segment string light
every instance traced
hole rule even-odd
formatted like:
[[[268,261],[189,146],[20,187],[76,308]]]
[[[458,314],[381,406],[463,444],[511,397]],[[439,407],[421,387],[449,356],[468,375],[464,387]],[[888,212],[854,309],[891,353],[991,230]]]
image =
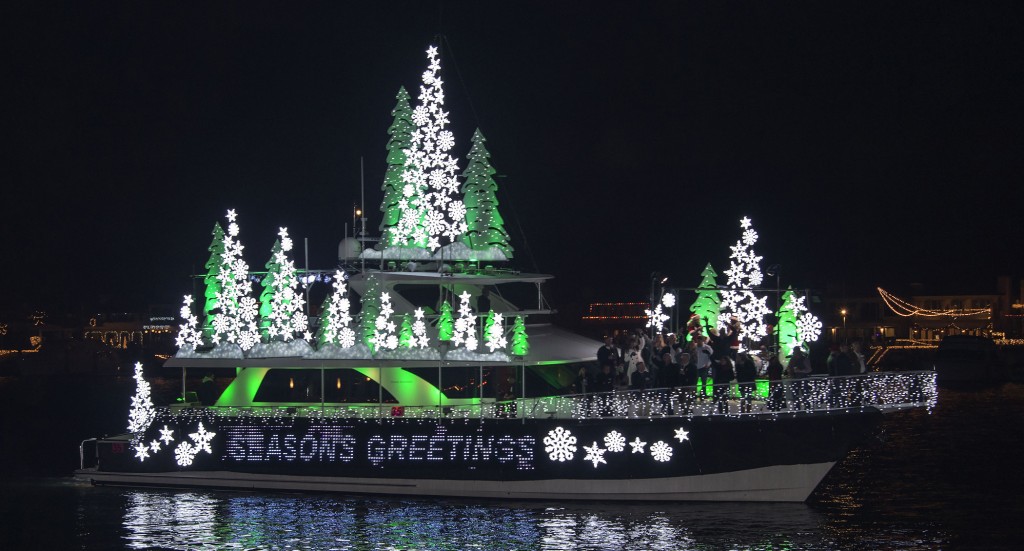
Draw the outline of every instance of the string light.
[[[877,289],[883,300],[893,313],[902,317],[922,316],[923,317],[940,317],[944,316],[957,317],[962,317],[978,315],[990,315],[992,311],[988,308],[964,309],[955,309],[935,310],[922,308],[897,297],[878,287]]]

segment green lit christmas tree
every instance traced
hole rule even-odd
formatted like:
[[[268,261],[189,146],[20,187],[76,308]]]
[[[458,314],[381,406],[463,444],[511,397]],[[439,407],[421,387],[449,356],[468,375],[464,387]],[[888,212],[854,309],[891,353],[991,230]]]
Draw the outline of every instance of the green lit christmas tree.
[[[394,230],[398,225],[402,215],[402,203],[405,184],[403,177],[407,160],[406,150],[410,148],[412,139],[411,135],[415,127],[412,118],[412,110],[410,106],[410,96],[404,87],[400,87],[396,97],[397,103],[392,111],[393,121],[388,130],[389,138],[387,145],[387,169],[382,187],[384,194],[380,209],[383,215],[380,227],[385,247],[406,245],[406,240],[398,237]]]
[[[204,278],[205,288],[205,302],[203,308],[204,321],[202,332],[204,340],[210,342],[215,331],[213,327],[214,311],[218,306],[217,301],[217,296],[222,289],[219,277],[224,250],[224,231],[219,223],[215,223],[212,233],[213,238],[208,249],[211,254],[204,267],[207,271]]]
[[[437,322],[438,332],[438,341],[450,341],[454,334],[454,324],[451,305],[446,301],[444,301],[441,306],[441,314]]]
[[[524,321],[521,316],[517,316],[513,325],[512,344],[512,354],[516,356],[526,356],[529,351],[529,344]]]
[[[322,347],[326,344],[333,344],[333,340],[330,336],[330,322],[334,299],[333,294],[329,294],[324,300],[321,307],[321,311],[318,317],[318,324],[317,331],[315,335],[315,340],[318,347]]]
[[[499,203],[495,194],[497,186],[492,176],[496,173],[489,160],[490,155],[484,144],[486,140],[478,128],[472,136],[472,146],[468,156],[468,165],[463,174],[465,182],[462,187],[463,199],[466,209],[467,231],[458,239],[472,250],[485,250],[491,247],[495,247],[502,251],[506,258],[513,258],[513,249],[509,242],[509,237],[504,227],[504,222],[498,210]]]
[[[795,302],[794,294],[790,286],[782,295],[782,303],[777,314],[778,320],[775,331],[778,338],[780,349],[780,360],[784,362],[791,356],[793,349],[801,344],[799,331],[797,325],[799,314],[799,309]]]
[[[381,297],[379,280],[374,276],[370,276],[367,280],[368,286],[366,292],[361,298],[362,310],[360,314],[360,331],[362,340],[369,349],[371,354],[375,352],[374,340],[377,334],[376,321],[380,313],[380,297]]]
[[[706,327],[717,327],[721,300],[716,280],[718,275],[709,262],[701,274],[702,279],[695,292],[697,297],[694,303],[690,306],[689,310],[698,316],[701,326],[701,334],[706,335]]]
[[[404,314],[402,320],[399,331],[399,339],[398,343],[400,348],[414,348],[416,341],[413,335],[413,331],[412,322],[409,314]]]
[[[259,313],[260,319],[259,324],[260,334],[264,343],[270,341],[270,329],[273,324],[272,316],[273,312],[272,302],[274,297],[274,284],[275,278],[280,271],[280,265],[276,261],[281,250],[281,241],[276,239],[271,251],[271,258],[266,262],[265,266],[267,273],[265,277],[260,281],[263,288],[260,295],[260,304]]]

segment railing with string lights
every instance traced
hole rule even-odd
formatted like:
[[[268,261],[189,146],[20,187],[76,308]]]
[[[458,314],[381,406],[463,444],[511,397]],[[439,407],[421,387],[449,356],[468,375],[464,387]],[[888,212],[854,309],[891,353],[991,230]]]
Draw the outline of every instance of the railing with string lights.
[[[253,417],[271,419],[283,419],[295,416],[334,419],[490,419],[570,419],[637,418],[770,415],[838,411],[879,410],[885,412],[917,408],[933,409],[937,401],[936,377],[933,371],[871,373],[842,377],[815,377],[768,382],[766,394],[732,384],[714,388],[710,385],[703,397],[696,387],[683,387],[543,397],[447,406],[404,406],[393,404],[332,404],[291,407],[277,406],[256,407],[158,408],[160,417]]]

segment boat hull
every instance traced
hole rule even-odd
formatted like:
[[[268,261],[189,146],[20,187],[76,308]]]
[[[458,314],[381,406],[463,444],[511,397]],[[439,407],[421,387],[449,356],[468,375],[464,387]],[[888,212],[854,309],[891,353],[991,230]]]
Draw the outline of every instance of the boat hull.
[[[97,466],[79,470],[76,475],[95,484],[231,489],[329,492],[389,495],[521,499],[692,501],[805,501],[835,464],[871,432],[883,415],[876,410],[859,410],[769,415],[570,420],[566,419],[450,420],[396,419],[392,421],[312,418],[220,417],[212,414],[158,419],[140,439],[130,435],[98,441],[96,450]],[[162,433],[168,441],[154,445]]]

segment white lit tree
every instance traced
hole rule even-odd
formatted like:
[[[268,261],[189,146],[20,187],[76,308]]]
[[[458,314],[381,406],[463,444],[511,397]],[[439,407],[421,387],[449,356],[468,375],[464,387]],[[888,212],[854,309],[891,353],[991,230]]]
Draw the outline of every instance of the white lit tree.
[[[437,48],[431,45],[427,50],[428,68],[423,74],[418,104],[413,111],[412,120],[417,128],[412,132],[410,147],[404,151],[406,163],[402,176],[403,183],[402,198],[398,204],[402,214],[392,230],[394,242],[406,246],[425,247],[434,251],[442,245],[442,238],[450,242],[466,231],[465,206],[461,200],[451,198],[458,193],[460,187],[456,177],[457,161],[448,153],[454,146],[454,134],[444,128],[449,124],[448,113],[443,110],[444,102],[443,82],[439,76],[440,66]]]
[[[350,326],[352,319],[350,312],[350,300],[347,293],[347,285],[345,281],[345,274],[341,269],[334,274],[333,291],[325,300],[320,319],[320,329],[318,333],[318,344],[322,345],[326,344],[339,345],[345,348],[353,346],[355,342],[355,332]]]
[[[176,338],[176,344],[179,349],[187,346],[195,349],[203,344],[202,334],[198,327],[198,317],[192,312],[193,297],[190,295],[184,295],[184,302],[180,314],[184,321],[179,327],[179,332]]]
[[[391,318],[394,313],[389,292],[383,292],[380,296],[380,305],[377,316],[375,319],[375,329],[372,341],[375,350],[385,349],[386,350],[395,350],[398,346],[398,338],[396,334],[396,325]]]
[[[279,228],[279,239],[273,247],[271,260],[266,264],[268,271],[267,276],[263,279],[264,291],[261,297],[265,303],[261,311],[262,317],[260,325],[265,332],[267,339],[288,342],[297,337],[305,337],[308,330],[308,320],[304,311],[305,299],[300,291],[296,268],[287,253],[293,249],[293,243],[286,228]]]
[[[752,291],[763,283],[763,275],[760,268],[761,257],[756,255],[752,247],[758,240],[757,232],[752,228],[750,218],[744,217],[740,222],[742,233],[741,237],[731,249],[730,268],[724,272],[727,277],[727,289],[723,291],[720,308],[721,315],[719,319],[726,319],[732,315],[736,315],[742,326],[740,338],[741,349],[745,349],[744,340],[759,340],[767,335],[767,328],[763,317],[771,312],[766,304],[768,296],[759,297]]]
[[[132,398],[132,403],[130,408],[128,430],[132,433],[140,433],[146,429],[156,417],[156,411],[151,398],[151,389],[150,384],[143,378],[143,369],[142,364],[137,362],[135,365],[134,377],[137,387],[135,395]]]
[[[429,346],[429,339],[426,334],[426,323],[424,318],[425,314],[422,308],[417,308],[414,312],[415,321],[413,322],[412,331],[415,347],[420,348],[425,348]]]
[[[219,312],[215,314],[213,322],[214,333],[211,338],[214,345],[226,342],[236,344],[244,351],[253,347],[259,340],[259,333],[257,325],[257,300],[251,296],[252,284],[249,278],[249,267],[242,257],[243,246],[237,239],[239,232],[235,210],[228,210],[227,217],[229,222],[228,231],[224,238],[224,250],[217,278],[221,287],[216,297]]]
[[[476,335],[476,317],[472,310],[470,303],[471,296],[466,290],[460,296],[459,318],[454,322],[454,333],[451,340],[457,346],[464,344],[466,349],[472,351],[476,350],[478,343]]]
[[[500,349],[504,349],[507,345],[507,339],[505,335],[504,320],[501,313],[497,313],[493,311],[489,311],[485,324],[483,335],[484,341],[490,352]]]

